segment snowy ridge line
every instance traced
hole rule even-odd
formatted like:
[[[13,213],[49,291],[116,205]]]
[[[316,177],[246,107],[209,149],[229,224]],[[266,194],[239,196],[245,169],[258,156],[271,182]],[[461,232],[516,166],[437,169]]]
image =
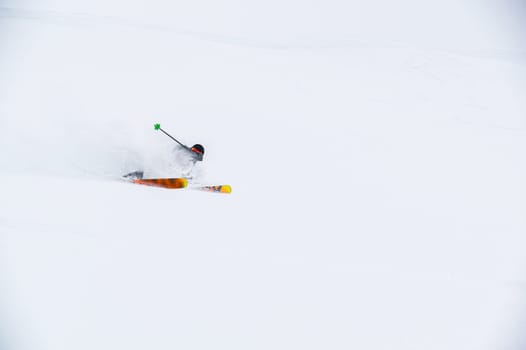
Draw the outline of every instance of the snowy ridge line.
[[[195,31],[168,25],[146,23],[136,20],[106,15],[96,15],[84,13],[70,13],[48,10],[36,10],[20,9],[0,6],[0,18],[19,18],[29,20],[53,20],[72,25],[91,24],[126,27],[136,29],[169,33],[183,37],[197,39],[203,41],[239,47],[258,49],[290,50],[351,49],[415,49],[457,56],[499,60],[526,65],[526,50],[507,48],[491,49],[487,48],[473,49],[455,49],[435,47],[419,47],[399,41],[393,42],[382,42],[378,39],[373,42],[355,38],[338,40],[325,39],[321,40],[301,40],[280,42],[269,40],[254,39],[204,32]]]
[[[74,25],[85,24],[91,24],[126,27],[136,29],[142,29],[151,31],[168,32],[181,36],[188,37],[210,42],[242,47],[266,49],[284,50],[293,49],[331,49],[354,48],[403,48],[404,45],[397,43],[381,43],[375,44],[359,39],[333,40],[322,40],[283,42],[282,43],[269,40],[261,40],[217,34],[208,32],[199,32],[167,25],[146,23],[135,20],[113,16],[97,15],[82,13],[65,13],[57,11],[45,10],[34,10],[20,9],[0,6],[0,19],[5,18],[20,18],[30,20],[50,20],[60,21],[66,24]]]

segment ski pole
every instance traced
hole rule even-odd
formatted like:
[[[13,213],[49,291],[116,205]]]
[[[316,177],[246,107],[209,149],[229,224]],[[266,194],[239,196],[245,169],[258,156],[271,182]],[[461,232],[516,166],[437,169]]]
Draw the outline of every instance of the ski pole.
[[[159,130],[161,131],[173,140],[183,147],[185,147],[185,148],[187,147],[180,142],[165,131],[161,128],[160,124],[154,124],[154,128],[155,130]]]

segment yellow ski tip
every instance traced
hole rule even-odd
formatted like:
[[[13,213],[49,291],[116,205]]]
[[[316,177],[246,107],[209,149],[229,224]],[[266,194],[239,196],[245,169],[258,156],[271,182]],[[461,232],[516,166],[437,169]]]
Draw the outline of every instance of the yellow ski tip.
[[[222,187],[221,185],[220,192],[223,193],[231,193],[232,191],[232,189],[230,185],[223,185]]]

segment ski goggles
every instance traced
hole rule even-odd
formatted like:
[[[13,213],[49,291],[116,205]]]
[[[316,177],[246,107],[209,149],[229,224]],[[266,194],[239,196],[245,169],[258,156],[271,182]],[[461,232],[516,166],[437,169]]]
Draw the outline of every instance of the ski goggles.
[[[198,149],[194,147],[192,147],[191,150],[192,151],[199,154],[203,155],[203,152]]]

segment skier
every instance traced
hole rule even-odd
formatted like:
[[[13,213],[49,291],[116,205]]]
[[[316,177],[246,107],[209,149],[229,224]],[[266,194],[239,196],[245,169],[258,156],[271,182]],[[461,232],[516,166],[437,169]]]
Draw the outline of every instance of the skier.
[[[201,144],[194,144],[191,148],[183,144],[164,131],[159,124],[154,125],[155,130],[160,130],[179,144],[173,149],[173,159],[172,163],[173,167],[177,168],[183,177],[191,179],[193,177],[192,173],[197,162],[201,162],[203,159],[205,150]],[[143,171],[138,170],[127,174],[122,177],[132,180],[135,179],[142,179],[144,175]]]
[[[194,165],[197,161],[201,161],[203,160],[204,152],[204,147],[200,144],[196,144],[191,147],[191,148],[187,146],[183,145],[179,145],[174,151],[178,153],[182,151],[187,156],[190,158]]]
[[[192,173],[195,167],[197,162],[201,162],[203,160],[204,152],[204,147],[200,144],[196,144],[191,147],[182,144],[178,144],[172,151],[173,157],[172,166],[180,171],[183,177],[192,178]]]

